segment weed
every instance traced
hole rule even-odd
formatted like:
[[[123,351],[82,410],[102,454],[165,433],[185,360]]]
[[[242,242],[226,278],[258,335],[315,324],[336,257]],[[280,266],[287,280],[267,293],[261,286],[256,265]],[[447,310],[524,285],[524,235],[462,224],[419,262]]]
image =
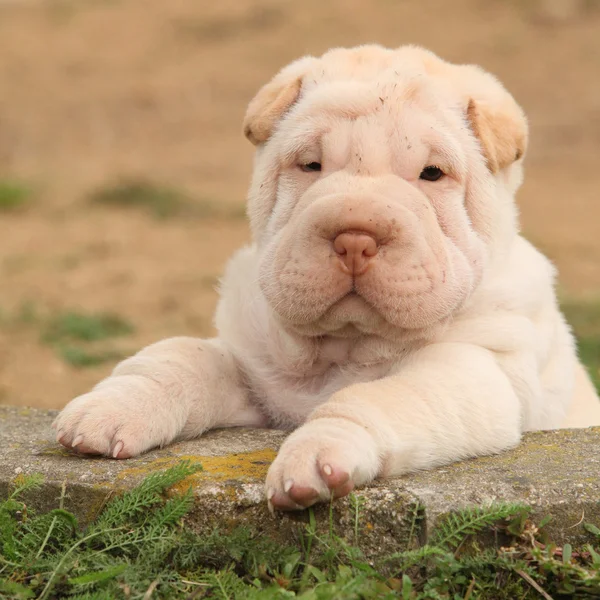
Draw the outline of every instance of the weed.
[[[122,352],[114,350],[108,350],[94,351],[71,345],[58,345],[57,351],[63,360],[74,367],[80,368],[96,366],[104,363],[118,361],[124,359],[126,355]]]
[[[156,218],[163,219],[178,216],[192,217],[201,219],[216,218],[231,220],[245,219],[245,205],[231,205],[207,199],[192,198],[184,192],[170,187],[141,180],[125,180],[97,190],[89,197],[92,202],[100,205],[127,208],[137,208],[144,209]]]
[[[16,181],[0,180],[0,211],[14,211],[23,208],[30,199],[31,195],[31,190],[22,184]]]
[[[129,208],[144,208],[157,218],[167,218],[180,214],[189,201],[186,195],[179,191],[168,187],[141,180],[124,180],[100,189],[90,195],[90,200],[94,203],[102,205]]]
[[[27,325],[33,324],[39,321],[39,317],[38,310],[34,302],[30,300],[24,300],[20,305],[16,314],[16,322],[20,324]]]
[[[88,314],[72,311],[56,314],[47,324],[42,339],[48,343],[58,343],[70,341],[80,341],[91,342],[131,334],[134,330],[133,326],[119,316],[111,313]]]
[[[597,389],[600,393],[600,300],[593,300],[575,302],[569,301],[563,303],[562,308],[566,316],[568,321],[572,327],[577,340],[578,349],[580,358],[586,366]]]
[[[564,301],[561,306],[562,309],[574,331],[577,336],[589,336],[591,335],[600,337],[600,299],[575,300]]]
[[[281,545],[256,531],[238,526],[225,532],[216,529],[203,534],[194,533],[183,523],[194,502],[191,490],[179,496],[165,497],[165,490],[200,468],[184,462],[168,470],[153,474],[133,490],[111,500],[96,519],[82,531],[72,514],[62,507],[67,491],[64,485],[56,508],[40,516],[27,509],[22,496],[38,489],[42,482],[40,476],[19,476],[0,507],[0,598],[115,598],[128,597],[272,599],[297,598],[312,600],[401,598],[410,600],[472,598],[531,599],[553,595],[574,598],[597,597],[600,593],[600,528],[586,523],[592,542],[577,550],[566,543],[562,548],[540,539],[543,522],[536,528],[526,507],[513,504],[495,504],[473,507],[449,515],[434,528],[428,544],[369,563],[360,551],[360,499],[352,501],[355,517],[352,546],[330,530],[319,536],[313,511],[300,534],[300,545]],[[476,535],[491,531],[509,541],[504,547],[478,548]]]
[[[88,314],[72,311],[68,311],[52,316],[45,324],[42,334],[42,341],[53,346],[60,357],[67,363],[77,368],[90,367],[124,358],[124,354],[113,349],[89,347],[90,343],[101,342],[116,337],[120,337],[130,334],[134,331],[133,326],[121,317],[110,313]]]
[[[14,311],[0,310],[0,328],[7,331],[38,325],[42,329],[41,338],[42,342],[51,345],[59,356],[67,363],[77,368],[89,367],[123,359],[126,355],[121,351],[104,347],[98,347],[98,342],[103,342],[111,338],[124,336],[132,333],[134,329],[132,325],[117,315],[108,313],[90,314],[73,311],[62,312],[48,317],[31,301],[23,301]]]

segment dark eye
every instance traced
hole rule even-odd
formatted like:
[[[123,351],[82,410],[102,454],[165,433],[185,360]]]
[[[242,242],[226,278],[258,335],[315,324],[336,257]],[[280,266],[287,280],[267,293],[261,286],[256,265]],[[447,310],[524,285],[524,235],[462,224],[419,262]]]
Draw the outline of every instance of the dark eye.
[[[438,167],[434,165],[424,167],[420,175],[420,179],[428,181],[436,181],[440,179],[444,174],[442,170]]]
[[[320,172],[321,170],[321,163],[317,162],[310,162],[312,163],[304,164],[300,165],[301,170],[305,172]]]

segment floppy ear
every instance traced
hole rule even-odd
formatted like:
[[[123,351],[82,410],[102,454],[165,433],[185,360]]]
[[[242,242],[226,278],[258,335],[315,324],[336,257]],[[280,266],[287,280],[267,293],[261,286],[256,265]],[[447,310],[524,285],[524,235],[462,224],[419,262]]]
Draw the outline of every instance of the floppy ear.
[[[514,99],[494,77],[474,67],[468,67],[471,71],[470,76],[465,78],[466,90],[469,99],[467,105],[466,116],[475,135],[478,139],[489,169],[494,174],[504,169],[523,156],[527,148],[528,136],[528,130],[527,121],[523,111]]]
[[[523,111],[512,96],[494,76],[475,65],[457,65],[444,61],[431,52],[417,47],[401,49],[404,53],[409,52],[418,55],[428,73],[446,79],[452,87],[458,88],[463,99],[466,116],[472,131],[478,139],[489,170],[494,174],[504,169],[523,156],[527,148],[528,136],[528,125]]]
[[[266,142],[271,135],[277,123],[296,101],[301,91],[303,78],[316,60],[312,57],[305,57],[294,62],[284,68],[268,83],[262,87],[251,101],[247,109],[243,124],[244,135],[255,145]]]

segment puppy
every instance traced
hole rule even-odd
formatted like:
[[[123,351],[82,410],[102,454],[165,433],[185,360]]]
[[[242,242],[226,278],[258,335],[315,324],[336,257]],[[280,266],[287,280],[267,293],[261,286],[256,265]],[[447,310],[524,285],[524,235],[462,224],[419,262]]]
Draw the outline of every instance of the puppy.
[[[519,235],[514,195],[520,184],[528,136],[526,119],[520,107],[496,79],[475,66],[453,65],[418,47],[333,49],[319,58],[305,57],[287,66],[251,100],[244,122],[244,134],[256,147],[256,162],[247,205],[254,243],[235,254],[224,275],[216,318],[218,339],[172,338],[152,345],[117,366],[111,376],[69,404],[54,421],[58,442],[81,453],[125,459],[177,440],[195,438],[211,428],[242,426],[294,429],[281,448],[267,475],[266,494],[272,508],[295,510],[345,493],[376,478],[429,468],[465,458],[496,453],[516,445],[524,431],[600,424],[600,402],[576,355],[573,338],[559,310],[553,286],[554,271],[549,261]]]

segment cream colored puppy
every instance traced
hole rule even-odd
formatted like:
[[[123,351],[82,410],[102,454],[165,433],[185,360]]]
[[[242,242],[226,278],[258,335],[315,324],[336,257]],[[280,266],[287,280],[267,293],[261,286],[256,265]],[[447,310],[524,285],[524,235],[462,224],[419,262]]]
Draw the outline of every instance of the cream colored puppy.
[[[287,66],[252,99],[245,120],[245,135],[257,146],[255,169],[247,203],[254,243],[234,256],[223,279],[217,317],[218,339],[173,338],[154,344],[121,364],[90,392],[73,400],[55,420],[58,442],[79,452],[125,458],[219,427],[262,426],[295,429],[282,446],[267,476],[267,497],[274,508],[295,509],[347,492],[374,479],[502,451],[518,443],[523,431],[600,424],[600,403],[576,356],[573,339],[556,303],[552,264],[519,235],[514,195],[521,181],[523,156],[527,145],[527,125],[522,110],[497,80],[474,66],[453,66],[419,47],[334,49],[320,58],[306,57]]]

